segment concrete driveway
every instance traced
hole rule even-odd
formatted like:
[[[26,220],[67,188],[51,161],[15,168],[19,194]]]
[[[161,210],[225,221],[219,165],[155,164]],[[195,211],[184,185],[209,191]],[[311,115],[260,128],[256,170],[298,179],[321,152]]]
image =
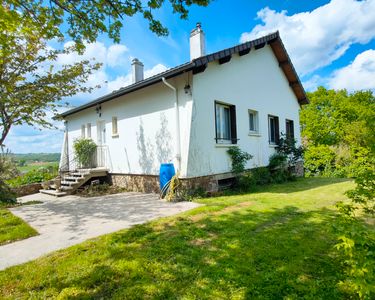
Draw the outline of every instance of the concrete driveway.
[[[0,270],[35,259],[50,252],[83,242],[88,239],[146,222],[160,217],[169,216],[197,207],[199,204],[188,202],[169,203],[163,200],[159,200],[157,195],[153,194],[127,193],[89,198],[84,198],[76,196],[68,196],[60,198],[39,194],[23,197],[20,201],[41,200],[43,204],[22,206],[10,209],[13,214],[23,219],[39,232],[38,236],[33,237],[6,245],[0,247]]]

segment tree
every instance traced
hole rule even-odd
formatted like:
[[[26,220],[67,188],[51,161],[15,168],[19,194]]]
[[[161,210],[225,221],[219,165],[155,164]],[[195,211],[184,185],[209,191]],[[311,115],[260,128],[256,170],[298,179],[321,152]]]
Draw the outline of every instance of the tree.
[[[51,123],[47,120],[47,113],[55,114],[64,97],[72,96],[80,92],[90,92],[93,88],[84,85],[92,71],[98,69],[101,65],[85,60],[69,65],[57,66],[53,64],[59,56],[76,50],[74,46],[60,50],[53,49],[47,45],[47,39],[58,35],[58,31],[50,32],[50,20],[41,18],[37,23],[27,17],[23,18],[20,13],[8,10],[0,5],[0,10],[5,13],[0,17],[2,29],[0,36],[0,147],[4,147],[4,142],[12,126],[26,123],[33,126],[52,127]]]
[[[354,176],[362,166],[368,163],[369,157],[374,156],[375,150],[375,104],[375,98],[371,91],[360,91],[349,93],[345,90],[335,91],[319,87],[315,92],[307,94],[311,103],[303,107],[300,116],[302,132],[301,133],[306,147],[305,166],[315,166],[311,169],[307,168],[307,173],[324,175],[350,176]],[[329,166],[324,163],[327,159],[332,162],[332,166]],[[318,162],[322,157],[322,165]],[[324,170],[323,174],[316,170]],[[335,155],[331,160],[331,154]]]
[[[83,41],[94,42],[99,35],[106,34],[117,43],[120,39],[120,30],[124,25],[126,18],[131,17],[137,14],[141,15],[148,21],[150,30],[160,36],[164,36],[168,34],[168,29],[162,25],[160,21],[155,19],[154,14],[159,9],[165,4],[169,4],[171,6],[173,13],[178,14],[181,19],[187,19],[189,11],[188,8],[192,5],[207,6],[212,0],[151,0],[147,1],[137,0],[96,0],[86,1],[64,0],[51,0],[47,1],[41,0],[24,1],[14,0],[6,0],[1,1],[13,11],[17,11],[38,23],[40,19],[45,19],[49,20],[48,26],[53,30],[58,26],[64,24],[67,29],[64,33],[60,32],[60,37],[65,33],[81,46]]]

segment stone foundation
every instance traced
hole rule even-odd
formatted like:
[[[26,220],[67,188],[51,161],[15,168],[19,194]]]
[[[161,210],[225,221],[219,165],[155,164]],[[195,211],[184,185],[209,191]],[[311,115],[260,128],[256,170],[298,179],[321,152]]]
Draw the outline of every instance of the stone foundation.
[[[294,167],[294,174],[298,177],[304,177],[304,163],[301,159],[301,161],[297,161]]]
[[[159,182],[159,176],[155,175],[122,174],[109,174],[110,179],[110,183],[116,186],[122,187],[129,191],[149,193],[160,193]],[[208,192],[215,192],[219,190],[219,181],[225,179],[234,177],[231,173],[223,173],[225,174],[220,174],[190,178],[179,178],[183,188],[193,191],[193,190],[202,189]]]
[[[129,191],[148,193],[160,193],[159,182],[159,176],[157,175],[122,174],[109,174],[110,183],[116,186],[122,187]],[[234,177],[233,173],[229,172],[226,173],[204,176],[188,178],[180,178],[180,181],[183,188],[190,191],[201,189],[207,192],[212,193],[219,191],[219,189],[225,187],[227,183],[225,181]],[[304,172],[303,161],[298,161],[293,168],[293,173],[299,177],[304,177]]]
[[[160,193],[159,182],[159,176],[155,175],[148,175],[126,174],[109,174],[111,184],[117,186],[122,187],[129,191],[137,192],[150,193]]]

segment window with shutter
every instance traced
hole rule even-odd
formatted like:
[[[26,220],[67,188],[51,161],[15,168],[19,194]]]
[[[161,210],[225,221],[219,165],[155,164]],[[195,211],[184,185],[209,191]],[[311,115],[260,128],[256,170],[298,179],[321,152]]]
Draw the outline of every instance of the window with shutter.
[[[294,121],[292,120],[288,120],[287,118],[286,123],[286,137],[289,139],[294,139]]]
[[[215,138],[217,143],[226,143],[237,144],[236,116],[236,111],[234,105],[223,104],[215,101],[215,126],[216,136]]]
[[[268,117],[269,135],[269,143],[272,144],[278,144],[279,142],[280,137],[279,128],[279,119],[277,116],[269,115]]]

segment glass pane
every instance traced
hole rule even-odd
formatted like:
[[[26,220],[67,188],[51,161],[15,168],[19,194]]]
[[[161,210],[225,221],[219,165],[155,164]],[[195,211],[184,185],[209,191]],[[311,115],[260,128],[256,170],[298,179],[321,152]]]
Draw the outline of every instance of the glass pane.
[[[222,136],[221,128],[220,123],[221,125],[220,114],[220,107],[217,103],[215,107],[216,113],[215,111],[216,115],[216,136],[217,134],[216,138],[221,138]]]
[[[274,118],[270,118],[270,141],[274,143],[276,139],[275,138],[275,122]]]
[[[249,113],[249,127],[250,131],[255,131],[254,113]]]
[[[223,107],[223,138],[229,140],[230,138],[230,111],[228,107]]]

